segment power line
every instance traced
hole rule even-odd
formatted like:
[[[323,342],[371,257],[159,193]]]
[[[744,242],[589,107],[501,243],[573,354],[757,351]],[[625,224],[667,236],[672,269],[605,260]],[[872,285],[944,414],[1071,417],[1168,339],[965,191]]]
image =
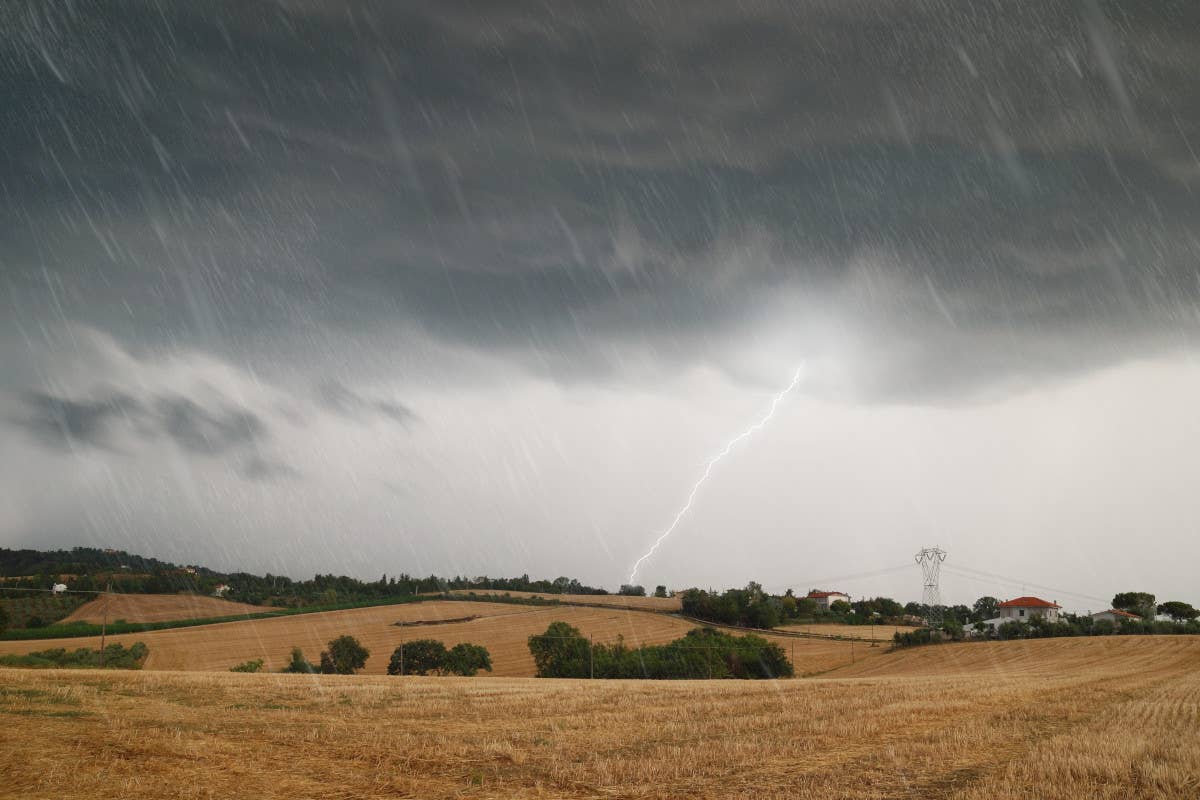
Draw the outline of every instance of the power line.
[[[901,571],[911,570],[911,563],[899,565],[872,571],[822,579],[793,582],[791,586],[805,586],[812,587],[835,584],[841,582],[848,582],[854,580],[880,576]]]
[[[1103,598],[1031,582],[956,564],[945,567],[960,577],[978,580],[989,579],[1010,585],[1029,587],[1061,595],[1102,602],[1108,602]]]

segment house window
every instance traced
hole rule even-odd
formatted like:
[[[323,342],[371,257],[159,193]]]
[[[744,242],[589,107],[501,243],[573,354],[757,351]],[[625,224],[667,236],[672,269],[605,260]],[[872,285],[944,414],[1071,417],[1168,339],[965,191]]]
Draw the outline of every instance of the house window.
[[[1019,616],[1024,617],[1025,615],[1025,611],[1024,609],[1020,609],[1019,612]]]

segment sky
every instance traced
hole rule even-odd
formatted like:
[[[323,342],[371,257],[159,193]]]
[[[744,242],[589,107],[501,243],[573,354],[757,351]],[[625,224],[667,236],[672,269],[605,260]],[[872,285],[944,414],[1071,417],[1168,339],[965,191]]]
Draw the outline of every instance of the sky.
[[[1193,565],[1200,554],[1200,419],[1200,93],[1200,7],[1188,2],[567,2],[544,4],[319,0],[63,3],[12,1],[0,7],[0,546],[113,546],[174,561],[303,577],[317,573],[570,576],[614,590],[679,512],[712,457],[761,418],[799,369],[800,380],[764,426],[715,465],[685,516],[637,572],[645,585],[818,589],[920,600],[923,584],[912,554],[931,545],[947,550],[941,593],[948,602],[1032,594],[1093,611],[1126,589],[1197,602]]]

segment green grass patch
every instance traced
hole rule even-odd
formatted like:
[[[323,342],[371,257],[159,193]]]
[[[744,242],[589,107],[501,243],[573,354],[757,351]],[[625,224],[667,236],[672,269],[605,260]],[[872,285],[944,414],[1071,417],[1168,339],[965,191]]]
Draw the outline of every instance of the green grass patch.
[[[32,709],[6,709],[0,708],[0,713],[22,716],[47,717],[54,718],[77,718],[93,716],[92,712],[88,712],[76,710],[54,710]]]

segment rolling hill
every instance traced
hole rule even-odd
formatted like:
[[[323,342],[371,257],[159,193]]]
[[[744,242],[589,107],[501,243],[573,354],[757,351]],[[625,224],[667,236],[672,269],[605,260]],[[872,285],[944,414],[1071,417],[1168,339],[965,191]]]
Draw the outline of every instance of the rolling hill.
[[[483,645],[491,652],[495,676],[534,676],[535,668],[527,646],[528,636],[543,632],[550,622],[562,619],[601,643],[613,643],[621,636],[628,645],[661,644],[680,637],[697,624],[670,615],[629,609],[570,606],[535,606],[467,601],[432,600],[420,603],[313,613],[269,619],[239,621],[107,637],[108,641],[127,645],[140,640],[150,647],[146,670],[226,670],[242,661],[263,658],[267,670],[281,669],[294,646],[301,647],[310,660],[315,660],[330,639],[343,634],[355,635],[371,652],[364,674],[384,674],[392,652],[403,641],[432,637],[450,646],[465,641]],[[770,636],[794,659],[797,675],[818,673],[858,660],[877,658],[885,649],[845,642]],[[71,649],[99,645],[98,637],[0,642],[0,653],[24,653],[60,647]]]
[[[268,607],[233,602],[214,597],[192,594],[164,595],[110,594],[101,596],[84,604],[63,620],[64,623],[80,621],[98,624],[104,619],[106,610],[108,622],[121,619],[131,623],[144,623],[224,617],[239,614],[257,614],[272,610]]]

